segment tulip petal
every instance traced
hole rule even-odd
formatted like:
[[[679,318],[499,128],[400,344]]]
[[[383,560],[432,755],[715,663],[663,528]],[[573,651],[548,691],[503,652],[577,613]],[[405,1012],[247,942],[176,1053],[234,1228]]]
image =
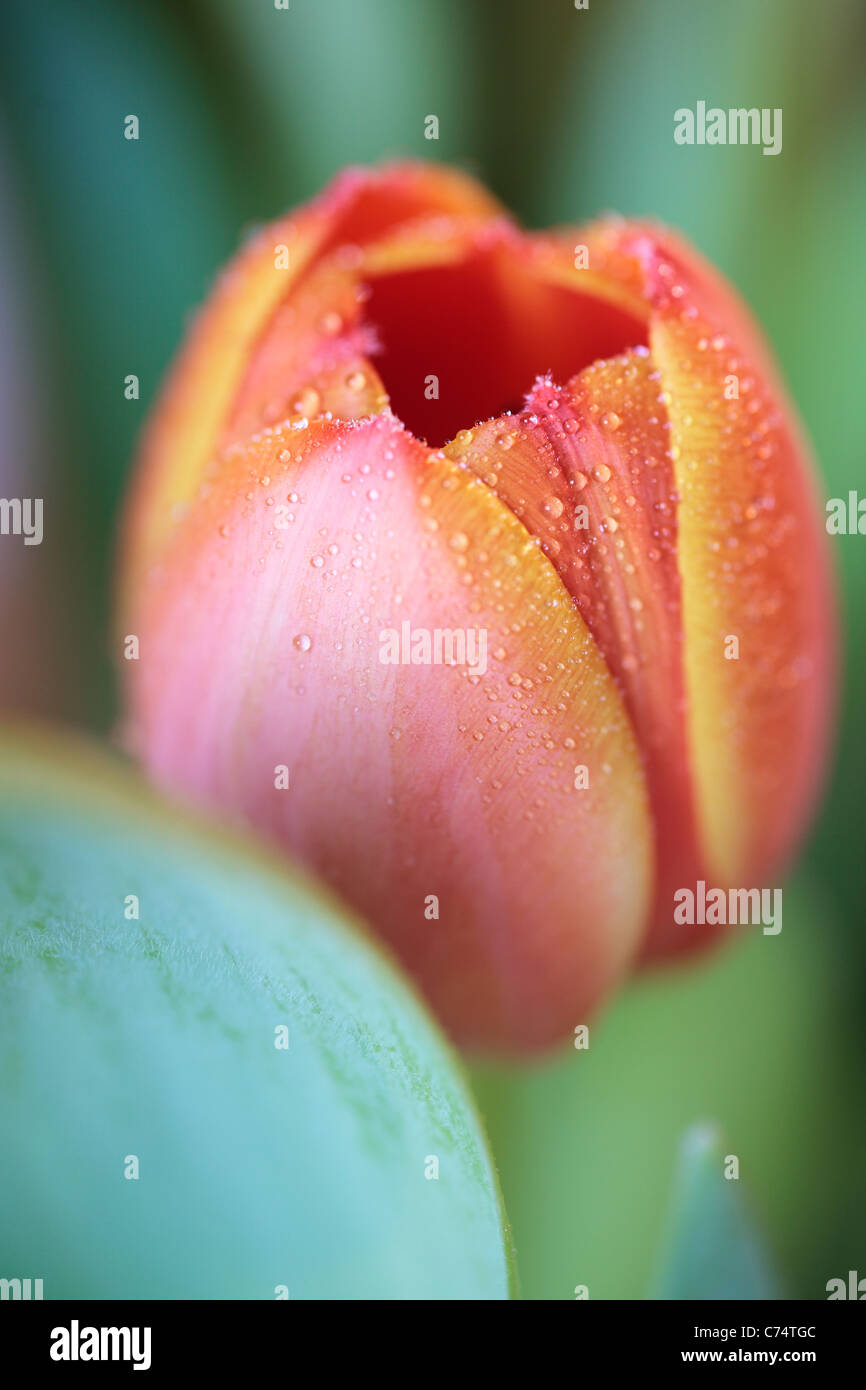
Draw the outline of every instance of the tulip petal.
[[[699,876],[701,861],[694,811],[684,713],[680,580],[677,564],[677,503],[670,452],[670,431],[664,407],[659,404],[660,377],[645,348],[592,365],[561,389],[548,380],[538,381],[521,413],[489,422],[463,434],[445,450],[490,485],[539,542],[551,560],[603,654],[623,696],[642,751],[651,798],[657,850],[656,917],[670,919],[673,889]]]
[[[328,260],[312,270],[287,300],[276,310],[255,346],[220,432],[218,453],[262,429],[288,419],[312,418],[330,412],[335,418],[356,419],[383,410],[388,403],[387,394],[369,358],[375,346],[374,336],[361,320],[361,305],[355,273]]]
[[[630,720],[604,659],[551,564],[506,506],[467,470],[419,445],[390,415],[350,424],[319,420],[300,429],[285,424],[227,452],[186,517],[144,592],[140,611],[141,657],[131,678],[132,736],[155,779],[197,799],[236,808],[259,828],[293,849],[374,924],[421,983],[450,1030],[463,1042],[510,1048],[541,1047],[571,1031],[631,958],[644,925],[650,889],[650,831],[643,771]],[[402,634],[407,621],[411,632],[487,633],[487,668],[443,664],[382,664],[382,633]],[[275,768],[288,767],[289,789],[275,789]],[[284,530],[275,525],[276,507],[290,508]],[[575,788],[578,765],[587,770],[588,787]]]
[[[831,588],[826,540],[801,441],[796,438],[788,409],[733,341],[708,319],[686,320],[664,314],[653,327],[652,347],[668,397],[679,505],[679,561],[682,578],[684,653],[694,774],[705,849],[712,870],[723,882],[750,887],[758,877],[779,872],[811,807],[826,754],[833,642]],[[725,400],[725,381],[737,377],[739,398]]]
[[[827,751],[835,658],[834,608],[827,536],[823,530],[810,453],[760,330],[742,300],[711,266],[672,232],[653,226],[633,226],[619,240],[640,266],[651,311],[650,340],[653,359],[660,369],[669,418],[679,506],[679,562],[682,579],[684,654],[696,796],[708,867],[722,882],[747,887],[781,872],[813,804]]]
[[[359,246],[389,233],[400,224],[435,215],[479,218],[499,215],[499,204],[471,179],[455,171],[430,165],[402,163],[375,170],[352,169],[343,173],[309,205],[255,232],[223,273],[195,321],[147,430],[135,485],[135,499],[124,541],[127,579],[157,554],[179,509],[193,497],[205,466],[217,447],[235,395],[244,381],[255,346],[284,300],[314,263],[339,246]]]
[[[680,577],[687,738],[705,876],[726,885],[750,887],[781,871],[812,806],[827,750],[835,648],[830,567],[809,454],[767,346],[747,307],[714,268],[667,228],[610,217],[567,233],[532,237],[537,264],[558,283],[585,283],[588,275],[636,314],[636,298],[644,301],[652,363],[658,368],[661,399],[669,421],[673,480],[677,496],[677,558]],[[683,946],[684,935],[662,911],[649,937],[650,955]],[[575,271],[570,257],[576,241],[586,248],[587,269]]]

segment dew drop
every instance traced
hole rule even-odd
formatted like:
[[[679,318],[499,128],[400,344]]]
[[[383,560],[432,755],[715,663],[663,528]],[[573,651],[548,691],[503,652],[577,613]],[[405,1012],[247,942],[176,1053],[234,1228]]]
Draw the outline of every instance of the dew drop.
[[[312,417],[320,407],[320,397],[318,391],[312,387],[305,387],[291,403],[292,413],[306,417]]]

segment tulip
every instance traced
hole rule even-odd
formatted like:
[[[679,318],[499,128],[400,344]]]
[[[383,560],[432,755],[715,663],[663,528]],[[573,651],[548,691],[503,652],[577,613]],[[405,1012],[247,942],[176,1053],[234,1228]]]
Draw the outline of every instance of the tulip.
[[[833,668],[832,583],[807,451],[769,355],[746,309],[719,275],[668,229],[613,217],[546,235],[524,233],[480,187],[451,170],[402,164],[375,172],[348,171],[312,204],[255,234],[224,274],[197,319],[145,436],[122,541],[122,636],[138,638],[139,659],[125,662],[129,741],[157,783],[245,820],[301,858],[368,919],[415,977],[454,1037],[465,1045],[516,1052],[544,1048],[569,1033],[635,963],[679,954],[717,931],[674,921],[677,887],[769,885],[792,854],[814,801],[826,750]]]

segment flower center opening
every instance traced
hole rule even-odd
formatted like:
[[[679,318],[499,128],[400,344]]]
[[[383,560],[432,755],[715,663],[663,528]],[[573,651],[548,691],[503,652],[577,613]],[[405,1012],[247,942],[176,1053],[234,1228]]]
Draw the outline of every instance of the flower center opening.
[[[396,415],[414,435],[432,447],[442,447],[462,429],[509,411],[519,411],[536,378],[548,374],[560,385],[597,359],[610,357],[648,343],[646,323],[600,297],[547,281],[512,250],[500,247],[473,252],[458,264],[410,269],[373,278],[363,317],[375,332],[380,349],[372,356]]]

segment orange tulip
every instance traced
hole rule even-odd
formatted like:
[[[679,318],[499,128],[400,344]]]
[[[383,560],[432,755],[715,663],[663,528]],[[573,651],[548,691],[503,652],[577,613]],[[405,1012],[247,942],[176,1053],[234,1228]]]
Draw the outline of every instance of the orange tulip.
[[[806,448],[757,328],[729,286],[680,239],[659,226],[610,218],[575,230],[526,234],[474,182],[443,168],[405,165],[343,175],[314,203],[257,233],[223,275],[195,324],[147,431],[123,535],[122,636],[139,638],[139,659],[125,662],[131,742],[156,782],[245,819],[303,859],[366,917],[413,974],[460,1042],[514,1051],[543,1047],[569,1033],[636,961],[681,951],[715,930],[675,922],[674,891],[701,881],[724,887],[766,886],[781,871],[805,825],[825,756],[833,666],[832,582]]]

